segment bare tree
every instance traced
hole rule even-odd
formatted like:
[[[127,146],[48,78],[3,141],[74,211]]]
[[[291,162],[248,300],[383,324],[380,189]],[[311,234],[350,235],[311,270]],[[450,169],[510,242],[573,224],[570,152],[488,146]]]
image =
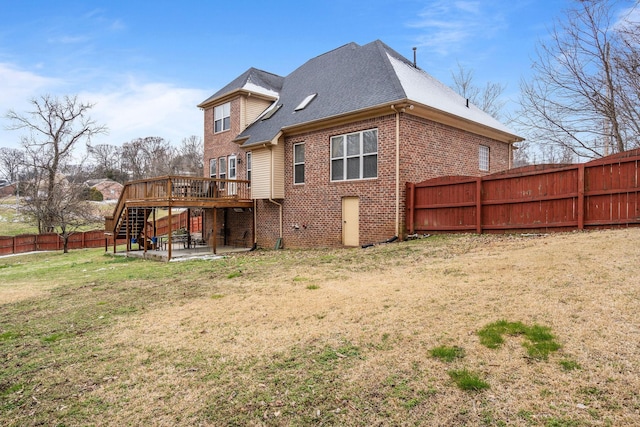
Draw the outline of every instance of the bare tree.
[[[18,181],[20,171],[24,163],[24,150],[2,147],[0,150],[0,175],[12,182]]]
[[[502,84],[491,82],[487,82],[484,88],[476,86],[474,79],[474,71],[465,69],[459,62],[457,72],[452,72],[452,77],[454,84],[452,87],[456,92],[465,98],[482,110],[497,119],[500,119],[501,111],[504,106],[505,102],[500,98],[506,87]]]
[[[104,177],[123,183],[129,178],[122,168],[122,155],[121,150],[118,146],[107,144],[99,144],[97,145],[88,145],[88,152],[94,163],[93,175],[100,178]]]
[[[173,162],[173,173],[180,174],[185,174],[197,176],[202,176],[204,166],[203,143],[202,138],[194,135],[183,139],[181,144],[177,151],[176,155]]]
[[[614,69],[620,86],[620,103],[622,104],[620,120],[623,122],[628,147],[640,147],[640,113],[637,108],[640,104],[640,69],[640,21],[633,21],[628,14],[625,18],[618,23],[617,30],[620,37],[620,41],[619,48],[613,52]]]
[[[89,117],[88,113],[93,105],[81,102],[75,97],[66,96],[62,99],[45,95],[30,101],[33,109],[25,115],[19,114],[12,110],[7,113],[7,117],[12,123],[10,130],[27,130],[28,134],[21,137],[21,142],[25,152],[25,165],[32,184],[28,186],[30,190],[24,199],[27,205],[32,204],[29,210],[34,216],[40,233],[54,231],[59,224],[59,216],[55,213],[62,207],[60,198],[63,193],[59,189],[62,174],[72,158],[73,150],[80,141],[89,142],[92,136],[107,132],[106,127],[99,125]],[[70,199],[64,198],[66,205],[72,205]]]
[[[526,166],[533,163],[529,149],[530,145],[529,141],[520,141],[517,146],[513,145],[513,167],[516,168]]]
[[[58,174],[53,185],[50,190],[45,190],[48,186],[45,172],[35,166],[32,170],[36,173],[24,185],[26,197],[23,206],[23,214],[32,218],[41,232],[46,231],[58,233],[63,243],[63,252],[67,254],[69,238],[83,226],[99,222],[101,218],[94,209],[91,203],[85,200],[84,193],[85,188],[82,184],[68,180],[64,175]],[[43,222],[47,221],[46,228]]]
[[[173,172],[173,167],[174,149],[169,142],[160,137],[146,137],[144,138],[139,138],[123,144],[121,153],[122,157],[123,169],[128,172],[131,179],[139,179],[172,174]]]
[[[559,148],[562,153],[566,148],[576,156],[593,158],[630,148],[629,141],[637,140],[638,131],[631,125],[637,121],[640,110],[637,97],[630,96],[621,79],[623,71],[616,61],[625,62],[628,55],[637,54],[637,44],[625,44],[621,36],[614,7],[617,2],[598,0],[576,0],[573,8],[566,11],[566,20],[557,22],[550,34],[550,38],[540,42],[536,59],[533,64],[534,75],[532,81],[523,81],[521,85],[521,101],[520,122],[527,130],[529,139]],[[637,81],[637,72],[631,76],[632,80]]]

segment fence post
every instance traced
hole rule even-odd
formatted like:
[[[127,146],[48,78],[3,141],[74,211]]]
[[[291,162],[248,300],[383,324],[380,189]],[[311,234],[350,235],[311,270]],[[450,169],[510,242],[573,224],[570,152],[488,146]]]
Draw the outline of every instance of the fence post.
[[[482,177],[478,177],[476,180],[476,233],[482,234],[482,201],[481,197],[482,193]]]
[[[578,178],[577,182],[578,198],[577,202],[578,204],[578,230],[584,230],[584,223],[585,187],[585,167],[584,162],[578,166]]]
[[[415,228],[414,222],[415,218],[415,183],[406,183],[406,203],[407,215],[406,219],[407,223],[408,234],[415,234],[414,228]]]

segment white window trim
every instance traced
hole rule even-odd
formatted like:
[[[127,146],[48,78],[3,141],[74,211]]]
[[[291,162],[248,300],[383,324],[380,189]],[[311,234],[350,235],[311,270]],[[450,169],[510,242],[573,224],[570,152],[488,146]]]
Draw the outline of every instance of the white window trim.
[[[345,134],[335,135],[330,137],[330,181],[333,182],[358,181],[376,179],[378,178],[378,163],[377,159],[378,153],[378,128],[373,128],[355,132],[350,132]],[[360,153],[356,156],[347,156],[347,135],[359,134]],[[364,153],[363,147],[364,143],[364,132],[376,131],[376,153]],[[363,178],[364,169],[363,158],[368,156],[372,156],[376,155],[376,176]],[[347,159],[359,157],[359,178],[355,178],[347,179]],[[334,158],[332,155],[333,151],[332,139],[339,137],[343,137],[343,156]],[[333,179],[333,166],[334,160],[339,160],[343,160],[343,179]]]
[[[231,154],[228,158],[227,174],[228,180],[237,180],[237,156]],[[229,182],[229,187],[227,191],[228,195],[235,195],[237,192],[237,184]]]
[[[483,145],[479,145],[479,170],[485,172],[491,171],[490,170],[490,147]]]
[[[226,179],[227,175],[227,161],[226,157],[219,157],[218,160],[218,178],[221,179]],[[220,190],[224,190],[225,188],[225,182],[220,182],[219,185]]]
[[[300,142],[302,143],[297,143],[293,145],[293,184],[296,185],[302,185],[305,183],[306,179],[306,163],[305,165],[306,157],[306,147],[304,142]],[[305,147],[304,150],[304,158],[302,162],[296,162],[295,159],[296,148],[297,146],[301,146]],[[303,180],[300,182],[296,182],[296,166],[300,166],[298,165],[302,165],[304,169],[303,174]]]
[[[219,133],[230,130],[230,102],[225,103],[214,107],[214,116],[213,127],[214,133]],[[216,131],[216,125],[217,122],[221,122],[220,129]],[[229,119],[228,123],[226,128],[225,126],[225,119]]]
[[[217,178],[217,165],[218,159],[216,158],[211,158],[209,162],[209,174],[210,178]]]
[[[234,155],[230,155],[232,156],[228,156],[228,166],[226,171],[229,180],[233,180],[237,179],[237,157]]]

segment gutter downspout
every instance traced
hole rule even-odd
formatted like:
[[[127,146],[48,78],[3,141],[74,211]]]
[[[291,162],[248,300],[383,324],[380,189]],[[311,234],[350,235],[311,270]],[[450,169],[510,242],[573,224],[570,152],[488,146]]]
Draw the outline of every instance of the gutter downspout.
[[[269,202],[274,204],[279,207],[279,238],[282,239],[283,235],[283,208],[281,203],[279,203],[272,199],[273,193],[273,184],[274,186],[273,178],[274,164],[273,155],[273,151],[271,147],[269,147],[270,155],[270,164],[271,162],[270,168],[271,172],[270,183],[270,196],[268,200]]]
[[[279,233],[279,238],[282,239],[283,231],[283,209],[282,204],[281,204],[270,198],[269,197],[268,201],[278,206],[279,208],[279,228],[280,226]]]
[[[399,236],[399,230],[400,226],[399,222],[400,202],[400,184],[399,180],[400,164],[400,158],[399,154],[400,144],[400,132],[399,128],[400,122],[400,111],[396,109],[395,105],[391,105],[391,109],[395,112],[395,155],[395,236]]]
[[[257,218],[257,214],[256,210],[257,206],[257,200],[253,198],[253,242],[254,248],[257,244],[257,234],[256,230]]]

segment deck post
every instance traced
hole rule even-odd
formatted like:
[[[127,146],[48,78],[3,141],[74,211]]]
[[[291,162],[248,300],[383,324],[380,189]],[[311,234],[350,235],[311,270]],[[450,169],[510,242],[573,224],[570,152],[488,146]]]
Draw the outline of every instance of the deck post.
[[[217,253],[217,208],[214,207],[213,212],[213,230],[212,234],[213,244],[213,254],[216,255]]]
[[[157,208],[153,208],[152,212],[153,228],[153,238],[157,239],[155,240],[156,244],[155,245],[155,249],[157,249],[158,245],[157,231],[156,214]]]
[[[188,248],[191,248],[191,208],[187,208],[186,222],[187,236],[187,244]]]
[[[145,257],[146,257],[147,247],[148,237],[147,232],[147,220],[146,222],[147,214],[147,209],[145,206],[143,213],[144,222],[143,229],[143,252]],[[145,185],[146,187],[146,182]]]
[[[129,216],[129,209],[127,208],[125,216],[126,226],[126,251],[127,253],[131,251],[131,243],[130,238],[131,240],[131,234]]]
[[[172,209],[170,205],[168,208],[168,236],[167,240],[168,250],[168,257],[167,259],[168,263],[171,259],[172,251]]]

